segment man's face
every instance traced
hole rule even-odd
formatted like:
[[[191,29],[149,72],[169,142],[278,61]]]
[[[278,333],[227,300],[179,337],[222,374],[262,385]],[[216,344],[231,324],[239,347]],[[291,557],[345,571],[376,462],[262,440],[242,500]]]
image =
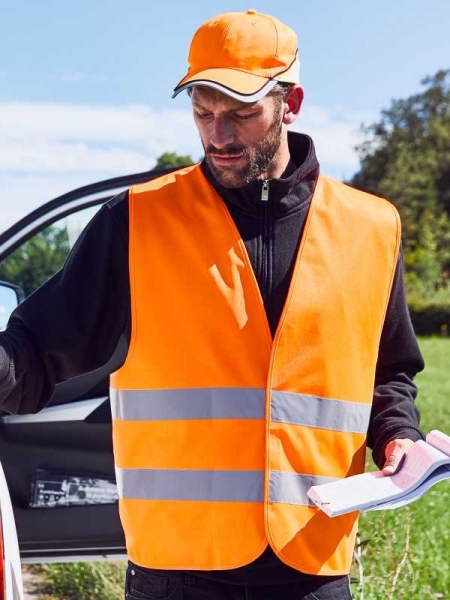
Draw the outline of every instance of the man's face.
[[[244,103],[231,98],[211,88],[195,86],[191,96],[195,122],[197,126],[208,164],[218,183],[227,188],[242,187],[255,180],[274,177],[278,166],[280,145],[282,140],[282,109],[273,97],[266,97],[254,103]]]

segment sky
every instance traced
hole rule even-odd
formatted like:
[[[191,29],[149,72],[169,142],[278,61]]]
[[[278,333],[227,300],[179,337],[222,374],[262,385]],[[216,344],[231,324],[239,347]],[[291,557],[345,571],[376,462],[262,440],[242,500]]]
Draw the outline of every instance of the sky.
[[[420,92],[422,79],[450,66],[450,0],[334,0],[303,0],[279,2],[260,0],[256,3],[216,0],[144,0],[10,1],[0,0],[0,232],[31,210],[65,192],[99,180],[151,169],[162,152],[173,151],[200,159],[203,152],[192,119],[189,99],[185,93],[171,99],[172,89],[185,74],[190,40],[199,25],[217,13],[253,9],[274,15],[292,27],[299,37],[300,75],[306,96],[300,115],[292,129],[310,134],[314,140],[322,172],[341,180],[349,179],[358,169],[359,163],[354,147],[361,140],[360,127],[378,121],[382,110],[390,107],[391,102]]]

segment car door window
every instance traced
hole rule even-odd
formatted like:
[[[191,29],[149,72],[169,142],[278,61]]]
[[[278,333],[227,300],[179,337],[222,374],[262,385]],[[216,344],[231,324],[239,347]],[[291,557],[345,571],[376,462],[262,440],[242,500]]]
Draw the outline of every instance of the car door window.
[[[0,287],[0,331],[3,331],[6,327],[9,316],[17,304],[17,294],[13,288],[2,285]]]
[[[75,243],[81,232],[101,206],[97,205],[82,209],[55,222],[41,230],[22,244],[0,263],[0,280],[15,284],[22,288],[26,297],[62,268],[69,252]]]

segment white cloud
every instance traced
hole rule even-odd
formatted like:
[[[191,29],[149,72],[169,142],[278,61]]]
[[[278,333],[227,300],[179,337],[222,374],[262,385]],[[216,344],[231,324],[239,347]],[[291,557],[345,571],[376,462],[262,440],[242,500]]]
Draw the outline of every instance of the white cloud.
[[[350,113],[339,107],[332,109],[314,106],[305,106],[302,110],[301,114],[292,129],[309,134],[314,140],[320,164],[324,173],[341,180],[350,178],[359,166],[359,161],[354,148],[360,142],[360,124],[372,122],[376,115],[369,113]]]
[[[3,154],[0,158],[0,167],[4,170],[14,171],[51,173],[90,172],[103,172],[119,174],[150,169],[155,164],[155,157],[139,151],[115,145],[105,148],[97,147],[75,142],[61,142],[56,140],[36,139],[26,144],[19,140],[11,140],[8,144],[8,152]]]
[[[0,106],[0,187],[2,194],[1,230],[40,204],[74,188],[106,178],[149,169],[154,165],[157,157],[165,151],[175,151],[180,154],[189,154],[196,160],[202,155],[201,145],[189,110],[156,110],[147,105],[97,106],[49,103],[3,102]],[[373,120],[371,115],[350,114],[340,107],[330,109],[314,106],[305,106],[293,129],[310,134],[314,139],[322,169],[326,173],[339,179],[350,177],[359,166],[353,147],[357,141],[359,123]]]
[[[153,167],[158,156],[166,151],[175,151],[181,154],[190,154],[196,160],[201,154],[201,146],[189,111],[169,110],[158,112],[146,106],[88,106],[82,105],[14,102],[10,103],[0,103],[0,188],[2,192],[2,210],[0,214],[0,230],[4,230],[16,220],[41,204],[77,187],[111,177],[147,170]]]
[[[191,154],[196,160],[201,154],[201,146],[189,111],[166,110],[159,113],[146,106],[102,106],[98,107],[55,104],[3,103],[0,107],[0,171],[8,171],[44,173],[105,172],[112,176],[151,168],[160,154],[166,151],[176,151],[182,154]]]
[[[53,198],[74,188],[106,178],[147,170],[153,167],[158,156],[166,151],[176,151],[181,154],[191,154],[194,160],[201,155],[200,143],[189,112],[165,111],[158,113],[145,106],[98,107],[52,104],[4,103],[0,108],[0,183],[3,197],[8,199],[8,209],[2,208],[0,226],[2,230],[28,211]]]
[[[79,141],[85,143],[105,143],[120,142],[124,144],[138,144],[147,147],[159,148],[163,144],[172,144],[173,149],[181,144],[185,147],[192,146],[192,141],[198,139],[190,111],[171,110],[155,111],[151,107],[140,105],[108,106],[98,106],[40,103],[42,104],[16,103],[0,103],[0,129],[3,135],[23,141],[33,141],[37,139]]]

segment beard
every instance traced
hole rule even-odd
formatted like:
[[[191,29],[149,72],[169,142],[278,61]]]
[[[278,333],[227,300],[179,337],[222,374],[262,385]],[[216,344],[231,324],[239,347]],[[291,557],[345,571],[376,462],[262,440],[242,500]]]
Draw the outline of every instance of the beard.
[[[277,119],[269,127],[264,138],[250,147],[246,147],[238,145],[230,145],[220,150],[216,148],[211,144],[206,147],[203,145],[208,166],[219,184],[226,188],[238,188],[249,184],[261,178],[262,174],[267,174],[267,178],[270,178],[270,167],[273,160],[281,145],[282,133],[282,122]],[[241,154],[245,163],[241,166],[217,166],[211,159],[209,155],[211,153],[218,155]]]

